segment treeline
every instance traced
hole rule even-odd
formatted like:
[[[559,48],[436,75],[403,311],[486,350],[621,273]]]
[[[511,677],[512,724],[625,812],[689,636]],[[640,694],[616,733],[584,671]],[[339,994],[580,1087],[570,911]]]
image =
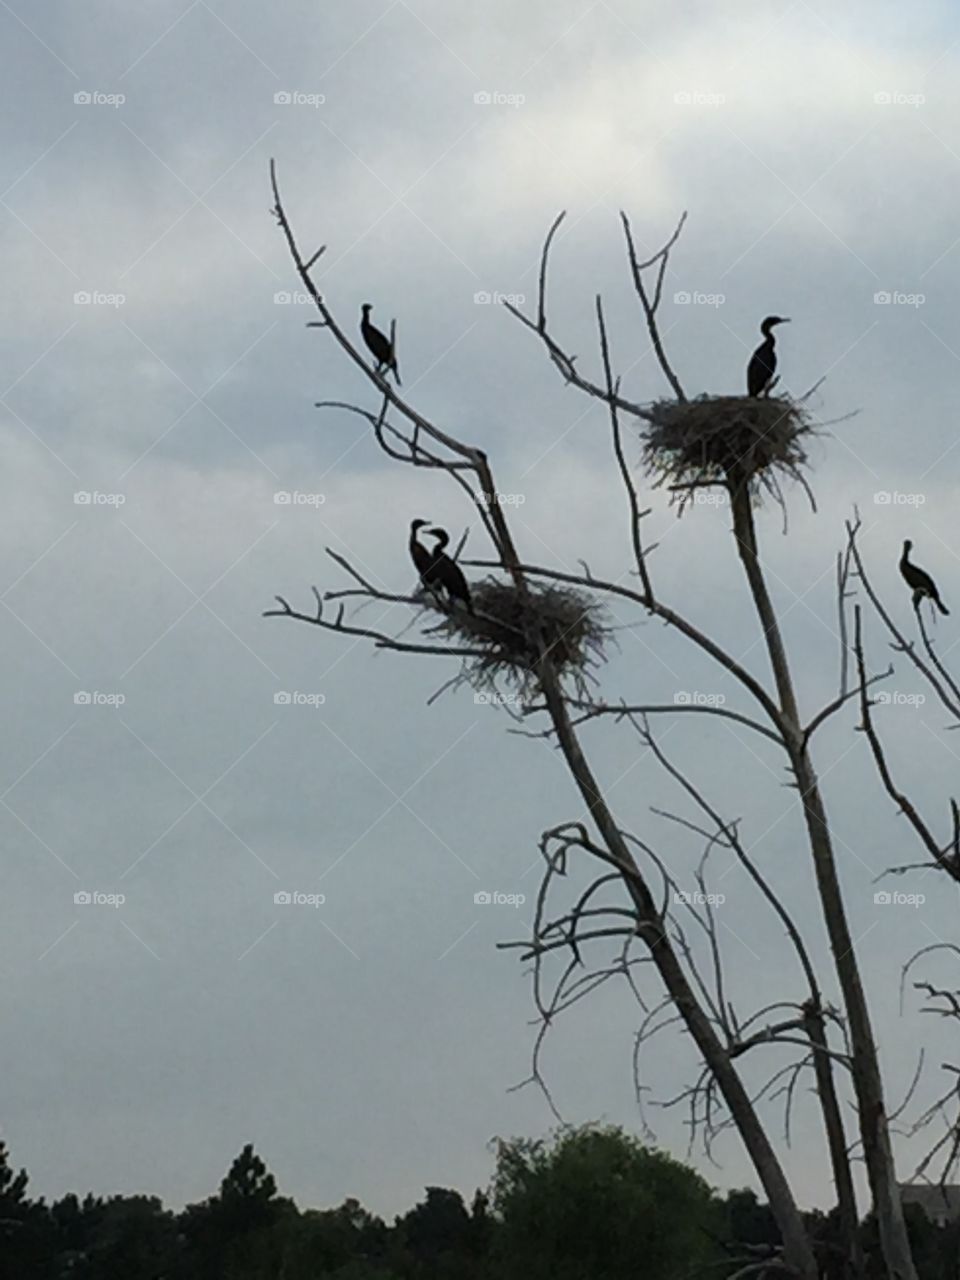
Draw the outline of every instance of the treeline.
[[[50,1204],[29,1196],[27,1172],[11,1168],[5,1147],[0,1143],[0,1278],[12,1280],[460,1280],[634,1280],[729,1276],[777,1247],[777,1232],[768,1209],[748,1190],[719,1195],[693,1170],[611,1127],[565,1130],[547,1141],[516,1140],[498,1143],[493,1181],[467,1204],[457,1190],[427,1186],[424,1199],[389,1225],[351,1198],[335,1209],[301,1209],[279,1194],[275,1179],[250,1145],[244,1147],[214,1195],[175,1214],[152,1195],[64,1197]],[[922,1280],[958,1280],[958,1227],[937,1229],[913,1206],[907,1215]],[[826,1280],[841,1280],[845,1272],[835,1249],[833,1217],[814,1211],[808,1218]],[[869,1276],[882,1277],[874,1224],[867,1218],[861,1232]]]

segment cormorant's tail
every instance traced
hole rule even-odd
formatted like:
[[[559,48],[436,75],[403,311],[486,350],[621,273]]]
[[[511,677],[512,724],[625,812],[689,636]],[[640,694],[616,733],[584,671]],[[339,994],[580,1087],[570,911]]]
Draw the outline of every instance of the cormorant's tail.
[[[943,604],[938,597],[934,597],[934,602],[939,610],[944,615],[949,615],[949,610]]]
[[[395,359],[391,367],[397,384],[398,386],[402,385],[399,373],[398,366]]]

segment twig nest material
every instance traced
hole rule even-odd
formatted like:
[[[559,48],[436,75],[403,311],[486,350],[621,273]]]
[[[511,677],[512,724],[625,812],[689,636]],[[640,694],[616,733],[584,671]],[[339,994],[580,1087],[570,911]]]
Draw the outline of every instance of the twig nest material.
[[[548,652],[559,675],[584,680],[589,668],[604,659],[604,643],[609,630],[602,623],[603,610],[588,593],[558,584],[528,584],[525,595],[512,584],[489,579],[471,585],[474,614],[460,608],[447,614],[443,627],[449,635],[485,652],[467,660],[467,677],[474,686],[494,687],[499,677],[512,681],[525,694],[535,693],[537,685],[536,668],[542,650]]]
[[[763,488],[780,500],[779,478],[786,476],[801,483],[810,494],[802,472],[808,461],[806,444],[814,429],[812,419],[804,404],[782,396],[754,397],[743,396],[715,397],[706,395],[690,401],[663,400],[651,405],[643,433],[643,462],[648,471],[657,476],[657,483],[681,492],[680,502],[688,500],[693,489],[719,483],[737,489],[746,484],[754,493]]]

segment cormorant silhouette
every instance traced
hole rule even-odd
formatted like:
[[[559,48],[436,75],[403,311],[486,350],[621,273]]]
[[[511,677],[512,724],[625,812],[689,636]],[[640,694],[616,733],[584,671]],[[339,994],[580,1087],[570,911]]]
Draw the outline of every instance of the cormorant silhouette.
[[[427,534],[436,538],[431,571],[446,590],[452,604],[457,600],[463,601],[469,613],[474,613],[472,600],[467,582],[462,571],[455,561],[444,552],[451,538],[446,530],[438,527],[427,530]]]
[[[417,539],[418,531],[429,524],[428,520],[416,519],[411,522],[409,542],[409,550],[423,586],[437,595],[444,585],[436,569],[436,547],[432,552]]]
[[[915,610],[919,610],[920,603],[923,598],[930,598],[943,615],[948,615],[949,611],[943,604],[940,598],[938,590],[931,576],[909,560],[909,554],[913,544],[910,540],[905,540],[899,565],[902,576],[913,592],[913,603]]]
[[[369,319],[373,304],[366,303],[362,304],[362,316],[360,326],[362,336],[367,346],[377,361],[376,372],[392,371],[398,386],[401,385],[395,352],[390,341]]]
[[[777,363],[774,337],[772,330],[775,326],[789,322],[789,318],[769,316],[762,321],[761,330],[765,340],[754,352],[748,365],[747,376],[748,396],[757,397],[768,391],[775,374]]]

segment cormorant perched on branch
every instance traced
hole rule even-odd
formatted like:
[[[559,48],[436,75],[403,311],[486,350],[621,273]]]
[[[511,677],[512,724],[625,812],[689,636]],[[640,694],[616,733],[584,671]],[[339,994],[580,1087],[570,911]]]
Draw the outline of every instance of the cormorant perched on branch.
[[[419,575],[421,582],[427,589],[437,593],[444,585],[436,570],[436,547],[432,552],[419,541],[417,536],[420,528],[427,526],[430,522],[422,519],[416,519],[411,522],[409,544],[410,554]]]
[[[362,305],[362,315],[360,327],[363,338],[367,346],[377,361],[376,373],[381,374],[384,370],[393,372],[397,385],[401,385],[395,353],[392,342],[369,320],[372,304],[366,303]]]
[[[462,571],[455,561],[445,554],[445,549],[451,539],[446,530],[439,527],[427,530],[428,535],[436,537],[431,572],[446,590],[452,604],[456,600],[462,601],[470,613],[474,612],[472,600],[466,579]]]
[[[913,603],[915,610],[919,610],[920,603],[923,598],[930,598],[943,615],[948,615],[949,611],[940,600],[938,589],[930,575],[909,560],[909,554],[913,544],[910,540],[905,540],[903,544],[903,550],[899,565],[902,576],[913,592]]]
[[[769,316],[761,323],[761,331],[765,340],[754,352],[748,365],[747,376],[748,396],[757,397],[769,390],[775,374],[777,363],[774,337],[772,330],[775,326],[789,322],[789,318]]]

